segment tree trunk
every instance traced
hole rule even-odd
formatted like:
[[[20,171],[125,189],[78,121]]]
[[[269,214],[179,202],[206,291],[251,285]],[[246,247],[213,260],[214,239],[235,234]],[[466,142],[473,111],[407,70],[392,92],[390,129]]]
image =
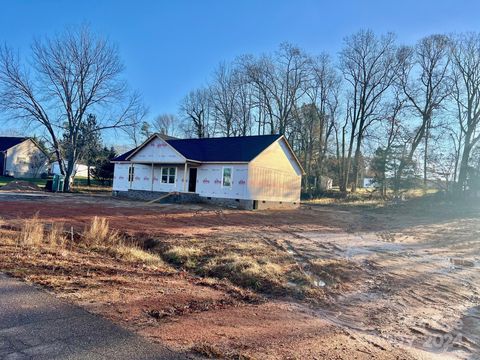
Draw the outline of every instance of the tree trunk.
[[[64,192],[70,192],[71,189],[70,184],[70,180],[72,177],[76,162],[75,150],[72,150],[71,154],[69,154],[68,163],[65,174],[64,183]]]
[[[423,184],[424,190],[426,193],[427,187],[427,173],[428,153],[428,149],[429,131],[430,125],[431,124],[427,123],[425,131],[425,138],[424,151],[423,178]]]
[[[467,179],[468,175],[468,164],[472,147],[471,144],[471,138],[472,134],[468,132],[465,136],[464,146],[462,154],[462,158],[460,164],[460,168],[458,177],[457,190],[459,192],[463,192],[465,189]]]
[[[353,178],[352,189],[352,193],[356,192],[357,190],[359,179],[359,175],[360,161],[362,136],[361,134],[358,134],[357,139],[356,149],[355,152],[353,166]]]

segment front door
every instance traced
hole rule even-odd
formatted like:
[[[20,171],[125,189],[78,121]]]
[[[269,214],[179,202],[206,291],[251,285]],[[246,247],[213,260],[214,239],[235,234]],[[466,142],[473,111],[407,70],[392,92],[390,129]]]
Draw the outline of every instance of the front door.
[[[189,171],[189,178],[188,191],[191,192],[195,192],[196,190],[197,172],[197,168],[190,168]]]

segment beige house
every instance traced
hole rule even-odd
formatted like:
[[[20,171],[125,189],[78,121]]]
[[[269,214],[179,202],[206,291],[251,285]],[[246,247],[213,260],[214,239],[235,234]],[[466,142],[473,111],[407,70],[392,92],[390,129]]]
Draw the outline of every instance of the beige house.
[[[0,137],[0,176],[12,176],[16,178],[37,178],[41,176],[41,174],[47,171],[48,158],[44,152],[33,139],[22,137]]]

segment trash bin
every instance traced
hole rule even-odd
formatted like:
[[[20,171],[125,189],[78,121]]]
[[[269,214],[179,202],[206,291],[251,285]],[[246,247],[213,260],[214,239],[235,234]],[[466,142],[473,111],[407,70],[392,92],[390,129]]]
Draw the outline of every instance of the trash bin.
[[[52,191],[55,192],[63,192],[64,184],[64,177],[65,176],[56,174],[53,178]]]
[[[51,192],[53,191],[53,179],[49,179],[46,181],[45,190]]]

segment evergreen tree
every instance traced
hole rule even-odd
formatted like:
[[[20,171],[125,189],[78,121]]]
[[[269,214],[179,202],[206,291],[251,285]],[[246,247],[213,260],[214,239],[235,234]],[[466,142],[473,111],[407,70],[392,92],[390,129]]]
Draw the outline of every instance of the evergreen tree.
[[[103,184],[111,184],[113,179],[114,169],[114,164],[110,162],[117,156],[117,155],[113,147],[109,149],[106,147],[104,147],[101,152],[101,155],[97,159],[94,164],[96,166],[92,170],[92,176]]]

